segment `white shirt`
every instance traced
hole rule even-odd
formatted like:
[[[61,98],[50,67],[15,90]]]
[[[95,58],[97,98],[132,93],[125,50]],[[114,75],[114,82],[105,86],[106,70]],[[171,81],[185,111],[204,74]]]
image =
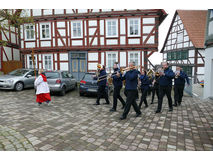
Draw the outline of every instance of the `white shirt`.
[[[37,77],[34,83],[35,88],[36,86],[36,95],[44,93],[49,93],[50,92],[49,88],[48,83],[43,81],[43,79],[41,75],[39,75],[38,78]]]

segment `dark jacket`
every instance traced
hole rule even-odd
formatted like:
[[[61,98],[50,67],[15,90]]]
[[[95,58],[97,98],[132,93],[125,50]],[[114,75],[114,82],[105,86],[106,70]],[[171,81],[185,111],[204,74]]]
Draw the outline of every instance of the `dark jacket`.
[[[182,71],[180,71],[180,76],[177,77],[179,78],[175,78],[174,83],[175,81],[174,85],[185,85],[185,81],[186,79],[188,86],[190,84],[189,81],[189,79],[186,73]]]
[[[140,77],[141,85],[141,89],[146,90],[148,90],[149,89],[150,81],[147,75],[141,75]]]
[[[115,76],[117,75],[112,75],[113,77],[112,76],[113,80],[113,83],[114,87],[118,87],[122,86],[122,75],[120,71],[117,69],[119,68],[115,69],[114,70],[115,74],[117,74],[117,70],[120,74],[120,77]]]
[[[106,79],[107,75],[105,70],[100,70],[100,72],[99,76],[94,78],[96,80],[98,80],[99,79],[100,81],[97,82],[98,86],[106,86],[107,82],[107,77]],[[98,77],[102,77],[102,78],[98,78]],[[104,79],[104,80],[100,80],[102,79]],[[105,78],[105,76],[106,76],[106,77]]]
[[[134,70],[136,69],[132,70],[131,70],[127,72],[126,73],[123,77],[123,78],[121,79],[126,80],[125,89],[126,90],[137,90],[138,80],[138,74],[139,74],[138,70]]]
[[[175,76],[175,74],[171,69],[167,68],[168,69],[164,70],[165,75],[160,77],[159,80],[159,85],[162,86],[172,86],[172,80]]]

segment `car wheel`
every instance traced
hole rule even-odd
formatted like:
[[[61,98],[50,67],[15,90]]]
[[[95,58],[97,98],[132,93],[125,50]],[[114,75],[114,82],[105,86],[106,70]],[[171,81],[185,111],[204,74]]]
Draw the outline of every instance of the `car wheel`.
[[[81,96],[85,95],[83,93],[79,93],[80,97]]]
[[[14,85],[16,86],[14,87],[16,91],[22,91],[24,88],[24,84],[22,82],[18,82]]]
[[[66,88],[64,87],[63,87],[61,92],[60,93],[61,96],[65,96],[66,92]]]

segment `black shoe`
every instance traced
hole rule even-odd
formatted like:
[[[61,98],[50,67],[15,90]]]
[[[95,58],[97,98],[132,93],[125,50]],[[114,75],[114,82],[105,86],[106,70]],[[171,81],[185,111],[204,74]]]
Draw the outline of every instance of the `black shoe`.
[[[176,103],[174,104],[172,105],[176,107],[177,107],[177,103]]]
[[[169,112],[172,112],[173,110],[173,108],[171,108],[170,107]]]
[[[156,114],[161,112],[162,111],[156,110],[155,112]]]
[[[181,102],[177,104],[179,105],[177,106],[181,106]]]
[[[107,104],[107,105],[111,103],[107,102],[102,104]]]
[[[126,107],[124,106],[120,109],[124,109]]]
[[[153,102],[149,103],[152,104],[153,104]]]
[[[127,118],[123,116],[122,116],[121,115],[120,120],[123,120]]]
[[[147,106],[149,105],[145,105],[145,108],[149,107]]]
[[[117,110],[113,108],[112,109],[111,107],[110,112],[115,112]]]
[[[136,113],[136,117],[142,116],[141,115],[142,113]]]
[[[96,103],[93,105],[100,105],[100,103]]]

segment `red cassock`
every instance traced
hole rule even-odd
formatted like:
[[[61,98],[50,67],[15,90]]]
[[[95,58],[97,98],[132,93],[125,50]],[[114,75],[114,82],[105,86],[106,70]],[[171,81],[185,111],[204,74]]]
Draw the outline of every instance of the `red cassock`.
[[[43,93],[36,95],[37,99],[36,97],[36,102],[41,103],[48,101],[51,101],[50,93]]]

